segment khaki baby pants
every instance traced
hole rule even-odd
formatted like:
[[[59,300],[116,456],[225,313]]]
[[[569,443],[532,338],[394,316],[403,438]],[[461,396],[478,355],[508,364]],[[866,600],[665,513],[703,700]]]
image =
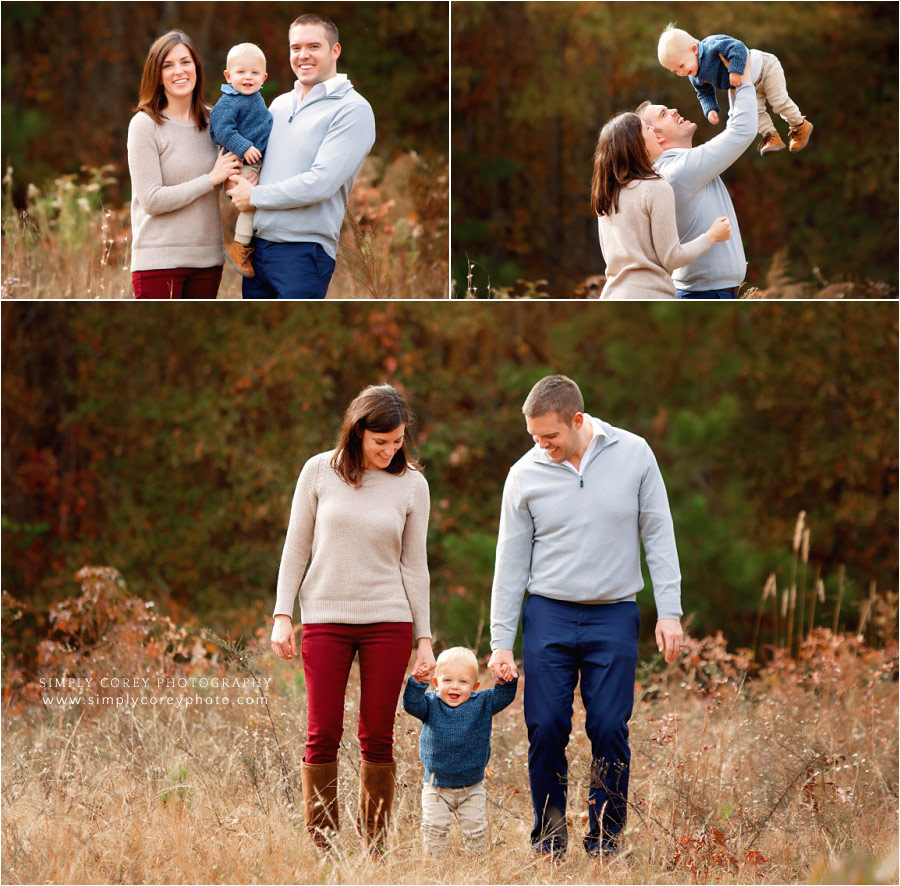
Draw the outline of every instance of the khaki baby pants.
[[[445,851],[448,832],[454,813],[459,821],[462,849],[467,852],[483,852],[487,846],[486,793],[483,781],[469,786],[455,788],[439,787],[425,783],[422,793],[422,808],[423,812],[422,829],[424,843],[428,855],[440,855]]]

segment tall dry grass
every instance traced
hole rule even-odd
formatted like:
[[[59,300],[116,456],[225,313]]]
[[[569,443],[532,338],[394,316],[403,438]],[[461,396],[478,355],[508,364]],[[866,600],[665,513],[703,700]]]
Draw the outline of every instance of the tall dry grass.
[[[3,299],[133,299],[130,270],[131,253],[130,206],[115,206],[107,197],[119,184],[112,166],[96,169],[84,167],[80,174],[62,175],[46,186],[27,185],[24,208],[15,206],[13,170],[8,168],[3,179],[2,263],[0,295]],[[448,178],[445,160],[409,153],[386,163],[375,157],[368,158],[352,192],[328,298],[444,298],[448,296]],[[235,299],[241,298],[241,278],[226,263],[218,298]],[[219,195],[226,243],[233,234],[236,211],[224,195]]]
[[[398,710],[395,729],[398,782],[389,853],[381,862],[372,862],[353,829],[360,755],[355,735],[359,687],[357,671],[351,675],[339,774],[343,825],[333,855],[320,858],[304,831],[298,778],[304,743],[304,686],[299,663],[284,663],[267,654],[237,668],[225,665],[212,645],[196,646],[193,677],[260,675],[262,688],[182,690],[157,686],[158,678],[179,673],[145,665],[119,642],[85,660],[81,676],[148,677],[150,688],[101,690],[101,696],[143,698],[196,694],[220,698],[220,702],[186,709],[151,704],[123,707],[29,703],[7,695],[3,724],[2,826],[4,882],[98,883],[102,882],[503,883],[686,883],[897,882],[897,645],[873,650],[854,637],[816,627],[793,659],[783,654],[750,679],[750,653],[729,654],[723,638],[689,639],[680,663],[667,669],[641,668],[631,723],[632,777],[625,860],[608,863],[587,859],[577,843],[586,826],[586,797],[591,763],[582,707],[577,696],[570,749],[570,852],[558,866],[537,859],[527,846],[531,820],[521,688],[514,704],[495,718],[487,782],[492,839],[488,853],[470,858],[456,842],[448,858],[424,859],[418,834],[421,769],[417,751],[419,722]],[[268,706],[238,704],[266,695]],[[255,641],[260,652],[265,646],[264,629]]]

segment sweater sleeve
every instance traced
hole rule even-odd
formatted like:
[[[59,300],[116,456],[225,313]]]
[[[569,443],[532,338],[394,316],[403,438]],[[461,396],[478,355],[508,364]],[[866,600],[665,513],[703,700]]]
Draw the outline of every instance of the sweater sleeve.
[[[428,716],[428,706],[425,695],[428,685],[420,683],[412,676],[409,676],[402,699],[402,706],[405,711],[419,719],[423,722],[427,722]]]
[[[492,707],[491,714],[495,715],[510,705],[516,696],[518,678],[516,677],[505,683],[498,683],[490,690],[491,694]]]
[[[127,143],[128,163],[133,192],[148,215],[155,216],[181,209],[214,190],[214,185],[208,175],[204,174],[192,180],[174,185],[163,185],[157,127],[147,113],[140,112],[133,117],[129,125]]]
[[[427,532],[430,508],[430,500],[428,484],[423,475],[416,470],[416,481],[413,485],[412,498],[408,511],[402,537],[400,568],[402,581],[413,619],[414,639],[431,637],[430,624],[430,579],[427,562]]]
[[[314,530],[317,502],[317,477],[322,464],[322,457],[309,459],[305,464],[298,479],[293,498],[288,528],[278,575],[276,604],[273,615],[284,615],[293,616],[294,605],[310,555]]]
[[[719,112],[720,108],[717,99],[715,87],[708,82],[702,81],[695,77],[689,77],[690,81],[696,92],[704,117],[708,118],[709,113],[713,111]]]
[[[518,483],[515,475],[511,471],[504,486],[498,535],[491,599],[491,649],[512,649],[516,636],[520,611],[530,572],[534,532],[534,523],[528,507],[520,501]]]
[[[678,179],[680,186],[690,190],[698,191],[728,168],[741,156],[757,136],[757,105],[755,88],[750,84],[743,84],[735,90],[734,103],[724,131],[704,144],[679,152],[679,168]]]
[[[253,144],[249,139],[240,134],[237,127],[237,118],[238,104],[224,97],[219,99],[211,111],[210,120],[210,126],[211,136],[215,142],[242,159],[244,154]],[[262,152],[265,148],[259,148]]]
[[[371,109],[365,102],[348,106],[335,116],[320,146],[309,170],[276,183],[254,186],[251,191],[251,204],[257,208],[271,210],[293,209],[321,202],[333,196],[358,169],[369,152],[375,140],[375,122]]]
[[[682,613],[680,601],[681,578],[673,524],[664,482],[655,457],[649,446],[645,443],[645,465],[640,484],[639,495],[639,528],[654,591],[658,618],[680,618]]]
[[[674,193],[670,184],[663,179],[647,181],[642,189],[642,198],[650,218],[650,231],[656,255],[662,266],[669,273],[694,261],[711,248],[712,242],[706,233],[685,244],[680,243],[676,225],[676,213]]]

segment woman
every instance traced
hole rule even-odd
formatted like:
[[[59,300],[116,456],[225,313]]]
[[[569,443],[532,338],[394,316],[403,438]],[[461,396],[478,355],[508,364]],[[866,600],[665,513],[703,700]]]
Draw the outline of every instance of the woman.
[[[428,486],[420,467],[407,450],[404,433],[411,420],[403,396],[390,385],[365,388],[347,408],[335,450],[315,455],[304,464],[297,484],[279,572],[271,647],[278,656],[289,660],[297,654],[291,618],[298,587],[303,626],[301,652],[307,691],[308,725],[305,756],[301,767],[306,826],[318,848],[326,848],[338,827],[337,762],[348,674],[355,654],[359,654],[361,689],[359,732],[361,755],[358,825],[374,849],[384,842],[393,799],[396,768],[392,753],[394,717],[414,637],[418,643],[414,675],[427,683],[435,668],[429,624],[429,576],[426,557],[426,537],[430,502]]]
[[[149,51],[143,73],[136,113],[130,122],[127,140],[129,169],[132,183],[132,283],[136,299],[180,298],[216,299],[224,262],[224,247],[217,186],[241,169],[241,161],[235,155],[216,148],[209,135],[209,109],[202,99],[203,81],[202,64],[191,39],[183,31],[173,30],[156,40]]]
[[[600,132],[594,158],[591,205],[598,217],[600,243],[606,262],[606,281],[600,299],[642,299],[675,298],[676,290],[669,273],[694,261],[715,243],[730,239],[730,221],[725,217],[716,219],[705,234],[685,244],[680,244],[676,227],[674,194],[670,186],[655,170],[644,140],[653,132],[635,113],[623,113],[611,119]]]

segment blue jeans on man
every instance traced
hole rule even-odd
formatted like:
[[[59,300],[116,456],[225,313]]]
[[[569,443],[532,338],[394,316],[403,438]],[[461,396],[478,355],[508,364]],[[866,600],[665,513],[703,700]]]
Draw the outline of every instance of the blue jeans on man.
[[[335,262],[319,244],[310,242],[278,243],[256,237],[250,242],[254,250],[252,260],[256,276],[242,279],[242,298],[247,299],[324,299],[335,267]]]
[[[691,291],[676,289],[676,299],[695,299],[714,300],[737,299],[738,287],[705,291]]]
[[[640,621],[639,607],[633,601],[605,604],[582,604],[529,595],[523,606],[524,711],[529,740],[529,775],[534,815],[531,843],[536,850],[562,855],[567,845],[566,813],[568,766],[565,752],[571,733],[574,692],[580,674],[580,691],[586,714],[586,730],[592,750],[589,796],[589,830],[582,843],[589,855],[614,854],[626,820],[630,757],[627,722],[632,712]]]

